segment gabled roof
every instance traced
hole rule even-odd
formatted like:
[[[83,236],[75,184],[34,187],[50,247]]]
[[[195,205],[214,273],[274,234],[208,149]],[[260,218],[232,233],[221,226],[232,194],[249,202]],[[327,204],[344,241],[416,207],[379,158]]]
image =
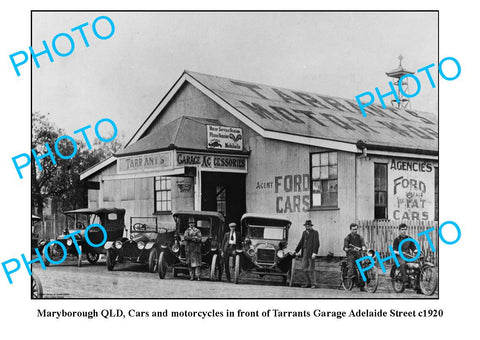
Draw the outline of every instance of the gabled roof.
[[[222,125],[217,119],[209,119],[183,116],[161,127],[153,133],[147,135],[136,142],[129,145],[115,154],[115,156],[124,156],[142,153],[154,152],[171,148],[195,150],[193,149],[205,150],[205,145],[207,145],[206,125]]]
[[[174,137],[168,131],[166,136],[156,136],[142,138],[147,130],[161,114],[170,101],[185,83],[189,83],[253,130],[265,138],[352,152],[361,152],[356,143],[362,141],[361,145],[387,152],[415,155],[438,155],[438,118],[436,114],[419,111],[398,109],[390,107],[384,109],[377,104],[366,107],[367,117],[363,117],[357,103],[353,100],[288,89],[187,71],[184,72],[131,138],[119,155],[131,152],[137,152],[141,146],[154,149],[155,144],[164,145]],[[82,180],[108,165],[113,163],[116,159],[110,159],[80,174]],[[176,124],[182,124],[179,120]]]

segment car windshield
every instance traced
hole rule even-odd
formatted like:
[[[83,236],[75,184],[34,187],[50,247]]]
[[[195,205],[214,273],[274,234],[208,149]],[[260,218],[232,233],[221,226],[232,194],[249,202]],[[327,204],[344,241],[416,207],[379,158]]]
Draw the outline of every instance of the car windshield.
[[[281,227],[262,226],[254,225],[249,225],[248,232],[250,238],[261,239],[283,240],[285,236],[285,229]]]
[[[195,221],[195,226],[199,229],[200,229],[202,236],[211,236],[210,234],[212,222],[210,217],[206,216],[195,216],[194,218],[196,222]],[[183,235],[188,227],[188,219],[192,217],[193,216],[179,216],[181,217],[177,217],[177,220],[178,232]]]
[[[93,214],[82,214],[79,213],[75,214],[67,214],[66,223],[65,227],[69,229],[84,229],[93,223],[100,223],[99,217],[97,215]]]

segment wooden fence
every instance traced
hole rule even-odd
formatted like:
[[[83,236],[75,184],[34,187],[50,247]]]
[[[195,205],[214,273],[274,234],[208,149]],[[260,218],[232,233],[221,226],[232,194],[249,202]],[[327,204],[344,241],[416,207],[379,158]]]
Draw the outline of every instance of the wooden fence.
[[[439,242],[438,237],[438,221],[407,221],[371,220],[361,220],[356,222],[359,226],[358,233],[363,236],[367,247],[375,250],[379,252],[382,259],[391,255],[388,249],[389,245],[393,246],[394,239],[399,235],[399,231],[398,227],[400,223],[404,223],[408,226],[407,235],[417,240],[430,262],[438,265],[438,246]],[[432,249],[425,235],[418,237],[417,234],[434,227],[434,230],[428,233],[431,239],[435,249],[435,253]],[[391,259],[389,262],[392,263]]]

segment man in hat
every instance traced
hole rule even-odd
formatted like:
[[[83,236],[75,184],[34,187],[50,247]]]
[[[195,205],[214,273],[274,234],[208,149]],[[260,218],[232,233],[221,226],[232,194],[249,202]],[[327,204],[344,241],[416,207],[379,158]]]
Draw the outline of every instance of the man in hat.
[[[231,222],[229,226],[230,231],[225,234],[223,239],[221,248],[225,271],[228,282],[231,282],[230,269],[229,262],[231,257],[235,260],[236,251],[241,245],[241,240],[240,233],[236,229],[236,223]]]
[[[300,256],[300,250],[303,257],[302,260],[302,266],[306,280],[306,284],[301,287],[307,288],[308,287],[315,288],[316,279],[315,276],[315,261],[319,248],[319,235],[317,231],[313,229],[313,225],[311,220],[307,220],[304,224],[305,230],[302,235],[301,239],[296,248],[295,251]]]
[[[191,216],[188,220],[188,227],[184,234],[184,239],[186,243],[185,247],[186,257],[186,261],[189,268],[190,274],[190,280],[194,280],[196,278],[200,282],[201,262],[201,243],[202,237],[201,232],[196,226],[196,220]]]

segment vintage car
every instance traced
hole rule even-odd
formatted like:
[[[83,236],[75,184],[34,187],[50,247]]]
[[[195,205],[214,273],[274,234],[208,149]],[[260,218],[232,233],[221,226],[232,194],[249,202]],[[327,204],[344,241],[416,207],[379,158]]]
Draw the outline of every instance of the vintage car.
[[[295,252],[287,252],[288,238],[288,233],[291,222],[285,217],[247,213],[242,216],[241,221],[242,249],[237,249],[235,259],[235,266],[234,283],[239,283],[241,272],[249,272],[257,274],[261,277],[267,275],[282,276],[284,284],[292,287],[295,270]]]
[[[167,240],[167,243],[162,244],[162,251],[159,256],[159,275],[160,279],[164,279],[168,268],[172,268],[173,276],[176,277],[179,273],[188,274],[188,269],[186,259],[184,233],[188,227],[188,220],[193,217],[196,222],[196,227],[200,229],[202,236],[201,244],[202,268],[208,268],[210,273],[210,280],[221,280],[223,272],[221,258],[221,243],[225,230],[225,219],[222,214],[217,212],[203,211],[178,211],[173,214],[175,222],[175,231],[173,237]]]
[[[104,246],[106,253],[106,264],[109,271],[113,270],[116,263],[132,262],[134,263],[147,264],[149,272],[157,272],[158,259],[161,245],[165,243],[168,238],[172,238],[173,232],[163,227],[159,227],[157,221],[156,217],[130,217],[130,229],[127,237],[120,237],[115,240],[107,241]]]
[[[107,234],[107,241],[114,240],[122,237],[125,227],[124,218],[126,209],[108,208],[93,209],[84,208],[65,212],[66,217],[66,224],[62,235],[59,235],[56,240],[62,243],[65,247],[67,251],[67,256],[72,256],[77,258],[77,263],[80,268],[83,255],[84,255],[90,264],[98,261],[100,255],[105,253],[104,247],[93,247],[89,245],[85,238],[85,231],[88,226],[95,223],[103,226]],[[56,262],[64,256],[62,247],[55,243],[47,248],[43,248],[43,258],[46,265],[50,264],[45,255],[47,251],[50,259]],[[88,237],[91,243],[96,244],[100,244],[104,239],[104,235],[101,229],[97,227],[93,227],[88,230]],[[81,250],[82,255],[78,257],[78,252],[74,243],[71,237],[65,238],[63,237],[77,231],[81,233],[75,234],[75,238]]]

